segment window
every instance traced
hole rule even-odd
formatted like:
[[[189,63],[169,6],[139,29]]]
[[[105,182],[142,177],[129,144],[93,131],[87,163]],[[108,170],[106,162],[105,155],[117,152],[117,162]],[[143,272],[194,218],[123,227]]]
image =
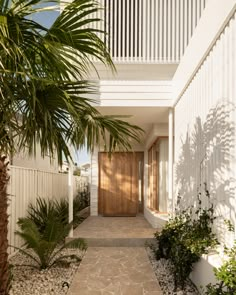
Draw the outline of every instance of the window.
[[[158,138],[154,144],[151,147],[148,152],[148,163],[149,167],[148,174],[149,198],[149,205],[150,209],[156,210],[160,212],[167,213],[168,185],[168,138]]]

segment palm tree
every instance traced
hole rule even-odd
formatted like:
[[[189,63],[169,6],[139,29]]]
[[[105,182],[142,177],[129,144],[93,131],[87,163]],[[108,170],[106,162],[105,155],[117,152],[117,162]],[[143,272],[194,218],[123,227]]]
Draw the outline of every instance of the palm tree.
[[[7,209],[7,192],[6,192],[9,176],[8,178],[7,171],[7,164],[5,161],[5,157],[0,157],[0,294],[7,294],[9,285],[8,283],[9,281],[9,277],[8,268],[9,270],[8,261],[8,256],[7,252],[8,248],[7,235],[7,226],[8,222]]]
[[[127,149],[131,148],[131,140],[139,140],[141,129],[122,120],[118,117],[103,116],[90,104],[94,101],[87,98],[97,92],[97,86],[87,80],[87,74],[94,66],[91,60],[92,56],[109,67],[115,69],[104,42],[97,36],[105,33],[94,28],[94,23],[100,21],[92,16],[100,9],[94,0],[75,0],[66,6],[51,27],[47,28],[36,22],[32,16],[37,13],[55,8],[43,6],[49,1],[43,0],[0,0],[0,155],[14,153],[16,145],[19,149],[27,148],[30,154],[35,154],[36,144],[40,144],[42,157],[47,153],[57,155],[59,163],[62,163],[62,157],[70,158],[68,143],[74,145],[76,149],[87,143],[88,149],[93,150],[94,146],[104,142],[110,152],[118,148]],[[7,218],[6,185],[8,178],[6,170],[5,158],[0,157],[0,295],[6,295],[8,278],[7,263]],[[53,4],[58,5],[57,0],[52,0]]]

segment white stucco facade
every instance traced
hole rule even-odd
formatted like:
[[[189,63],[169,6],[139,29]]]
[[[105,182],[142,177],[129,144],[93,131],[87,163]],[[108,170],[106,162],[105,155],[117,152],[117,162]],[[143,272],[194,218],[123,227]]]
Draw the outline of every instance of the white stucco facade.
[[[221,14],[222,18],[218,20],[218,27],[207,40],[201,31],[197,32],[199,36],[198,40],[204,47],[204,42],[208,51],[204,59],[199,60],[197,68],[192,64],[192,68],[193,76],[188,66],[188,75],[192,76],[192,79],[187,81],[186,85],[182,84],[183,92],[179,90],[180,96],[175,106],[175,195],[178,191],[183,196],[185,204],[189,205],[194,203],[200,186],[206,183],[209,190],[212,194],[212,201],[214,205],[217,217],[215,225],[219,240],[223,243],[232,243],[232,235],[228,233],[224,223],[224,219],[230,220],[235,225],[235,174],[236,168],[235,156],[236,152],[235,147],[235,122],[236,116],[235,112],[236,92],[235,86],[236,56],[235,58],[236,46],[235,40],[236,32],[235,7],[235,1],[229,1],[227,10],[222,1],[218,1],[220,5],[215,9],[219,9],[222,5]],[[174,78],[180,80],[186,74],[184,68],[179,67]],[[202,19],[202,23],[207,22],[211,27],[211,22],[206,14]],[[214,1],[209,1],[209,14],[215,4]],[[194,50],[194,39],[192,45],[191,42],[187,52]],[[190,54],[183,59],[183,63],[187,63],[186,59],[190,59]],[[211,16],[212,26],[217,21]],[[205,206],[207,206],[207,200],[205,200]],[[211,44],[211,48],[206,44]],[[222,26],[219,25],[221,20]],[[202,30],[206,27],[202,26]]]

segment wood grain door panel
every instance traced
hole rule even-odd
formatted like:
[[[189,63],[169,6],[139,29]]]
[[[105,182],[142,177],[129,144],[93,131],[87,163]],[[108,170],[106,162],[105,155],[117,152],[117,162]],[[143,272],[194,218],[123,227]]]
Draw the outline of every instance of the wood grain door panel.
[[[114,153],[110,159],[108,153],[99,153],[99,213],[105,216],[136,216],[139,210],[139,164],[141,160],[143,163],[143,153],[139,152],[133,153],[126,152],[122,153]]]

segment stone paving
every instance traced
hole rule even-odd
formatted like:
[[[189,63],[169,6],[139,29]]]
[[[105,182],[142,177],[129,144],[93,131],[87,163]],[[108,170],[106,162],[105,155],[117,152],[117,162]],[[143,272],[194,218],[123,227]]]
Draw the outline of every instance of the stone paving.
[[[158,230],[152,228],[142,215],[135,217],[88,217],[74,232],[74,237],[81,237],[87,240],[89,247],[82,261],[78,271],[74,278],[67,295],[153,295],[162,295],[162,293],[144,247],[146,241],[152,241],[154,232]]]
[[[85,256],[82,261],[78,271],[74,278],[71,286],[68,295],[147,295],[162,295],[162,292],[156,278],[148,258],[144,247],[90,247],[87,251]]]
[[[112,217],[90,216],[77,227],[74,231],[74,237],[82,237],[86,239],[89,238],[111,238],[109,239],[116,238],[153,238],[153,234],[158,230],[153,228],[152,228],[142,215],[135,217]]]

